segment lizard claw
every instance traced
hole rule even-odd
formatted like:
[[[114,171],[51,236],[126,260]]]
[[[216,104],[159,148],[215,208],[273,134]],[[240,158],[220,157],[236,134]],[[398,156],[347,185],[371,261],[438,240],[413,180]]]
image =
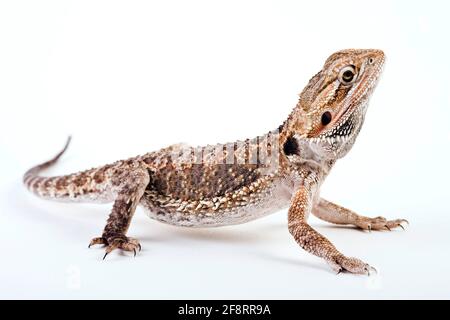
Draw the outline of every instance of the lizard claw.
[[[405,219],[401,219],[398,224],[398,226],[402,228],[404,231],[405,229],[405,228],[402,224],[402,223],[406,223],[408,226],[409,228],[410,224],[409,221]]]
[[[371,272],[377,274],[378,274],[378,273],[377,269],[369,265],[366,265],[365,267],[365,271],[366,271],[368,276],[372,275],[371,274]]]

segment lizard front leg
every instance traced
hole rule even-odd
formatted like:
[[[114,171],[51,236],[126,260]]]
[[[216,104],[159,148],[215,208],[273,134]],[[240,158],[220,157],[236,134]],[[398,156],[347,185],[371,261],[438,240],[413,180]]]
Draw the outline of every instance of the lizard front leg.
[[[399,227],[404,228],[402,223],[408,223],[408,221],[404,219],[387,220],[385,217],[378,217],[372,218],[359,215],[352,211],[326,200],[321,198],[314,206],[312,211],[315,216],[325,221],[336,224],[349,225],[354,225],[365,230],[383,230],[381,229],[390,230]]]
[[[135,256],[137,249],[141,249],[139,242],[135,239],[125,236],[137,206],[149,182],[149,172],[143,167],[137,167],[141,164],[135,163],[133,169],[125,169],[118,172],[113,176],[111,183],[117,194],[114,204],[101,237],[94,238],[90,243],[89,247],[96,244],[102,244],[106,245],[106,252],[103,259],[111,252],[115,249],[121,249],[127,251],[133,251]]]
[[[358,274],[369,274],[372,268],[367,264],[356,258],[349,258],[340,253],[330,241],[311,227],[307,222],[307,218],[312,209],[313,195],[313,187],[307,185],[303,185],[298,189],[291,202],[288,214],[288,227],[290,232],[296,241],[302,248],[311,253],[326,260],[337,273],[343,270]]]

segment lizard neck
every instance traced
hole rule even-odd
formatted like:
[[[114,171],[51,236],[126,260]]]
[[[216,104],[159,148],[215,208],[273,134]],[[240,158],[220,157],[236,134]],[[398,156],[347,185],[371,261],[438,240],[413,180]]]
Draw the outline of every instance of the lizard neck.
[[[279,126],[278,131],[280,150],[280,166],[281,170],[286,172],[301,171],[314,171],[321,176],[326,176],[334,165],[339,157],[338,155],[324,155],[311,140],[307,138],[308,129],[310,125],[310,121],[307,114],[303,110],[301,97],[296,106],[283,124]]]

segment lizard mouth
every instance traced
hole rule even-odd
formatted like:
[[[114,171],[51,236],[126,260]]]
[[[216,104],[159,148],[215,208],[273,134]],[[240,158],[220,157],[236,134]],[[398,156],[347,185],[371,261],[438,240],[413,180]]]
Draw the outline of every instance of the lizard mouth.
[[[348,141],[351,137],[358,125],[358,123],[352,113],[343,121],[339,124],[327,132],[327,133],[315,138],[310,138],[309,141],[312,144],[321,144],[325,143],[331,146],[336,147]]]

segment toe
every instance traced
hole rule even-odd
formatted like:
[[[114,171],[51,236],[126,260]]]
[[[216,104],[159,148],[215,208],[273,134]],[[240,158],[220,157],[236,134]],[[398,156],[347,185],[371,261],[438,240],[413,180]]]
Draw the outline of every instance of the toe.
[[[342,266],[335,260],[337,259],[329,259],[331,260],[327,260],[327,262],[335,273],[338,274],[340,274],[343,270]]]
[[[110,253],[114,250],[118,249],[126,251],[133,252],[134,256],[136,256],[137,252],[137,250],[141,251],[141,246],[137,239],[125,237],[117,237],[108,240],[108,245],[105,250],[105,255],[103,259]]]
[[[118,248],[119,248],[119,242],[117,241],[110,241],[108,245],[105,250],[105,255],[103,256],[103,260],[105,260],[106,256],[112,252],[114,250]]]
[[[367,218],[359,222],[358,225],[362,229],[371,231],[374,230],[380,230],[391,231],[392,229],[399,228],[405,229],[405,224],[409,225],[409,223],[406,219],[387,220],[383,217],[378,217],[374,218]]]
[[[123,242],[120,244],[120,248],[126,251],[134,251],[134,252],[136,256],[136,250],[140,250],[141,247],[138,241],[135,239],[130,238],[130,239],[127,240],[129,241]]]
[[[404,219],[395,219],[397,220],[393,220],[387,221],[386,226],[387,230],[388,229],[403,228],[401,229],[405,230],[405,226],[402,224],[406,224],[409,225],[408,221]]]
[[[102,237],[95,237],[97,238],[93,238],[90,242],[89,246],[87,247],[89,248],[94,245],[102,244],[103,245],[107,244],[106,239],[105,239]]]

